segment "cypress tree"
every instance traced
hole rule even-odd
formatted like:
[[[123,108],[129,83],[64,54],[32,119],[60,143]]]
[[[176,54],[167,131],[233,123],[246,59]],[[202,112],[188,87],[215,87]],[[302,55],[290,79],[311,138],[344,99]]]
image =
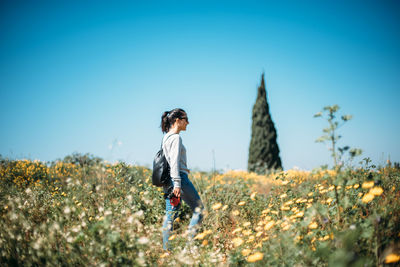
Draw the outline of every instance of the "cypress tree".
[[[252,116],[252,129],[251,140],[249,150],[248,167],[248,171],[259,173],[265,173],[276,170],[282,169],[281,160],[279,154],[279,148],[276,140],[277,136],[276,130],[269,111],[269,106],[267,101],[264,77],[264,72],[261,79],[261,84],[258,88],[258,93],[256,101],[253,107]]]

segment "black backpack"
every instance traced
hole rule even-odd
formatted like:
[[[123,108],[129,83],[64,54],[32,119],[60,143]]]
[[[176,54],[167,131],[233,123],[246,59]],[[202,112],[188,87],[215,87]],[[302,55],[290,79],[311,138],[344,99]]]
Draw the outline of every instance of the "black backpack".
[[[170,182],[171,178],[170,177],[170,167],[168,163],[164,154],[162,146],[161,145],[161,149],[157,152],[153,161],[153,163],[152,184],[159,187],[166,185]]]

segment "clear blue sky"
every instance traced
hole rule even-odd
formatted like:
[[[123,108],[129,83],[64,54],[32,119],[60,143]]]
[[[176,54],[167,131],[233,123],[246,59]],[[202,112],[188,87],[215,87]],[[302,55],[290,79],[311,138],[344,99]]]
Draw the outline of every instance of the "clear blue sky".
[[[314,142],[327,122],[312,117],[324,106],[338,104],[343,114],[351,114],[355,117],[340,129],[343,137],[339,145],[348,145],[365,150],[362,157],[369,157],[377,164],[383,164],[390,155],[392,161],[400,162],[400,104],[400,5],[398,1],[129,1],[10,1],[0,2],[0,113],[1,117],[0,154],[7,157],[53,160],[75,152],[90,153],[110,161],[121,160],[135,164],[150,165],[161,141],[160,118],[163,111],[178,107],[186,109],[190,120],[188,131],[181,134],[188,153],[189,167],[210,170],[213,165],[213,149],[217,169],[246,169],[251,130],[251,114],[262,72],[265,74],[270,111],[277,130],[281,157],[285,169],[293,168],[310,169],[331,162],[326,145]]]

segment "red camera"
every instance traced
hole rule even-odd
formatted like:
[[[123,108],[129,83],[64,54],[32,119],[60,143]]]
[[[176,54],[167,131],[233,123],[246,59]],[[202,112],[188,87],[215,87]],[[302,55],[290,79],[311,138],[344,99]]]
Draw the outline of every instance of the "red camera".
[[[179,205],[180,201],[180,197],[173,196],[170,198],[170,202],[173,207],[174,205],[174,207]]]

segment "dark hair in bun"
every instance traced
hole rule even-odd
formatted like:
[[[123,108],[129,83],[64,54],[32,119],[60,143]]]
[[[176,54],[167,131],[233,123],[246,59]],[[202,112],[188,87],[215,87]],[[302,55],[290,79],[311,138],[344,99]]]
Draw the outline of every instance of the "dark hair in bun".
[[[185,111],[184,110],[179,108],[176,108],[170,111],[165,111],[162,116],[161,121],[161,126],[162,132],[166,133],[170,130],[171,126],[175,123],[176,119],[182,119],[186,118],[187,120],[187,115]]]

